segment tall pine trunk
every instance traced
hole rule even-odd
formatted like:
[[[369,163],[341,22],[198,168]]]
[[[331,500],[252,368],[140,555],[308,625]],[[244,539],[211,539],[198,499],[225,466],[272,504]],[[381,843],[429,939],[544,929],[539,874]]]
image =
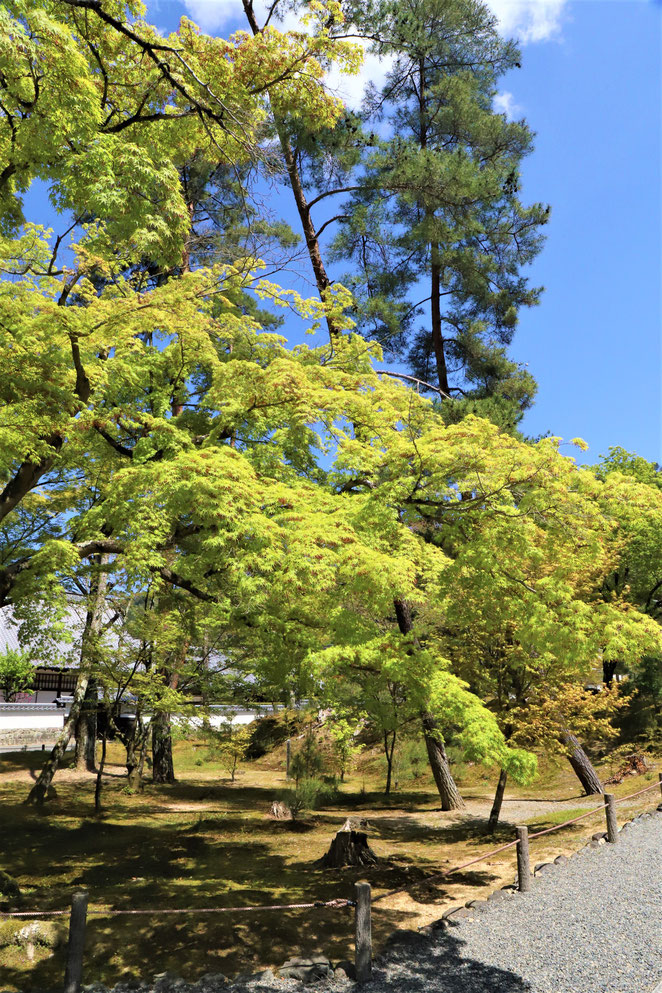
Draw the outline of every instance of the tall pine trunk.
[[[429,762],[441,801],[441,810],[446,811],[463,809],[465,804],[453,779],[448,758],[436,719],[430,713],[423,713],[421,717],[424,736]]]
[[[441,312],[441,267],[439,261],[439,246],[433,242],[431,246],[431,265],[430,269],[431,287],[431,321],[432,343],[435,359],[439,389],[443,396],[448,397],[450,388],[449,386]]]
[[[97,643],[102,625],[108,576],[103,567],[107,560],[107,556],[100,556],[99,561],[100,569],[92,583],[90,603],[88,607],[81,645],[80,664],[72,705],[62,731],[48,757],[39,776],[27,797],[26,802],[42,805],[47,797],[53,779],[62,760],[80,717],[90,680],[90,671],[96,659]]]
[[[152,744],[153,782],[159,784],[171,784],[175,782],[172,748],[172,740],[170,719],[170,714],[160,711],[155,711],[151,720]]]
[[[488,833],[492,834],[495,830],[499,819],[507,780],[507,773],[503,768],[500,773],[493,804],[489,817],[487,829]]]
[[[560,740],[566,747],[569,761],[584,790],[587,795],[599,794],[603,793],[603,787],[599,778],[589,759],[576,736],[566,729],[560,736]]]

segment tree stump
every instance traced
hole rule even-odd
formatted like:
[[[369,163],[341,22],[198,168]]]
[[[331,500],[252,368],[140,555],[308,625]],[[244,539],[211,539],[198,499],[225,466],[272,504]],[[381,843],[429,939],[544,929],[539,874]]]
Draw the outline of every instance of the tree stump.
[[[277,820],[292,820],[292,814],[288,806],[284,803],[280,801],[273,801],[269,812],[269,816]]]
[[[341,868],[347,866],[365,866],[376,865],[380,861],[377,855],[369,846],[366,831],[360,829],[367,827],[367,821],[348,818],[339,831],[335,835],[327,852],[315,865],[321,868]]]

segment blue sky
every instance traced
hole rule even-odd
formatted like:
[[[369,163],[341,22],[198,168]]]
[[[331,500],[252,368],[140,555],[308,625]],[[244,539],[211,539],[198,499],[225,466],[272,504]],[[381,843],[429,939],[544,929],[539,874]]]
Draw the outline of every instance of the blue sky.
[[[523,47],[522,68],[504,79],[499,107],[517,117],[525,116],[537,135],[535,152],[523,166],[523,199],[551,203],[552,211],[546,247],[530,271],[533,282],[547,287],[540,306],[523,314],[510,354],[528,364],[539,384],[537,402],[524,421],[526,433],[585,438],[590,447],[580,460],[592,463],[612,445],[619,445],[662,463],[661,318],[661,125],[660,110],[662,7],[660,0],[489,0],[506,34],[518,36]],[[225,35],[244,25],[239,0],[147,0],[148,19],[165,31],[174,30],[185,12],[209,32]],[[282,188],[274,209],[296,226],[290,191]],[[360,81],[347,90],[348,99],[358,101]],[[366,74],[377,77],[381,69],[370,61]]]
[[[567,439],[581,435],[591,446],[582,459],[592,462],[611,445],[621,445],[653,460],[662,461],[660,171],[660,110],[662,3],[648,0],[490,0],[505,33],[517,35],[523,46],[522,68],[503,81],[503,108],[525,116],[537,134],[536,151],[525,164],[523,195],[528,200],[543,200],[553,206],[546,247],[531,271],[532,280],[547,287],[540,306],[523,314],[511,352],[517,360],[528,363],[539,384],[538,399],[523,425],[531,435],[550,431]],[[149,19],[170,30],[185,11],[209,31],[225,34],[242,24],[236,0],[148,0]],[[292,218],[287,191],[283,191],[282,212]]]

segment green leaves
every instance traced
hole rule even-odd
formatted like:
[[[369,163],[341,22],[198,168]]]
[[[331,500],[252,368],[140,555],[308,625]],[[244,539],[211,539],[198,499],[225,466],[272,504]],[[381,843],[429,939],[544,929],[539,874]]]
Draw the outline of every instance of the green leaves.
[[[31,662],[27,653],[23,653],[7,647],[0,655],[0,688],[5,702],[14,702],[18,694],[31,691],[34,682],[35,668]]]
[[[369,91],[363,112],[367,124],[378,121],[383,137],[374,153],[365,156],[357,190],[343,210],[344,217],[333,250],[334,258],[353,264],[345,280],[356,295],[356,317],[363,333],[380,341],[390,353],[406,357],[415,375],[441,391],[451,419],[459,420],[467,406],[453,401],[495,399],[497,403],[481,405],[480,412],[512,430],[536,392],[531,376],[506,359],[504,347],[510,343],[521,307],[537,304],[540,291],[529,287],[521,272],[541,248],[540,230],[549,213],[540,203],[526,207],[518,198],[520,161],[532,148],[532,136],[524,122],[511,122],[491,109],[499,77],[516,65],[519,57],[514,44],[502,40],[486,7],[468,0],[419,0],[404,13],[390,0],[376,4],[356,4],[351,15],[373,41],[374,50],[394,60],[381,92]]]
[[[72,0],[11,1],[3,12],[0,60],[8,101],[0,121],[2,219],[0,305],[0,458],[3,541],[0,591],[34,632],[43,613],[59,633],[68,596],[90,596],[89,574],[103,569],[121,633],[116,652],[94,656],[109,685],[131,683],[143,701],[166,711],[179,707],[211,653],[275,698],[291,690],[329,701],[346,714],[368,714],[390,734],[423,712],[432,713],[476,761],[498,763],[522,782],[534,773],[533,759],[519,748],[547,740],[567,712],[585,713],[574,691],[603,656],[635,661],[659,651],[657,576],[662,500],[654,469],[615,451],[595,475],[560,454],[558,438],[527,445],[513,431],[536,386],[505,354],[520,308],[538,299],[519,272],[536,254],[544,210],[519,203],[517,171],[531,135],[490,110],[495,82],[516,58],[480,4],[419,0],[411,16],[390,3],[370,6],[383,51],[396,55],[387,93],[369,99],[376,118],[387,108],[396,137],[374,140],[338,252],[356,263],[351,289],[335,282],[314,301],[282,288],[249,249],[261,240],[291,246],[289,233],[260,215],[253,242],[244,229],[256,215],[240,205],[245,175],[264,138],[267,91],[289,137],[309,140],[318,129],[338,152],[338,176],[356,169],[358,126],[320,86],[324,68],[335,51],[347,70],[356,67],[356,50],[332,39],[338,7],[315,4],[313,35],[267,31],[226,40],[205,37],[187,20],[170,40],[128,17],[139,9],[117,1],[89,10]],[[371,321],[388,348],[397,337],[420,371],[434,368],[444,399],[439,406],[374,370],[382,349],[352,330]],[[20,222],[20,197],[36,177],[47,181],[57,207],[73,214],[68,234]],[[286,335],[292,314],[313,332],[327,319],[336,332],[327,347],[288,346]],[[219,239],[196,231],[197,209],[220,226]],[[406,602],[412,621],[406,637],[400,632],[395,604]],[[417,303],[420,279],[430,288]]]

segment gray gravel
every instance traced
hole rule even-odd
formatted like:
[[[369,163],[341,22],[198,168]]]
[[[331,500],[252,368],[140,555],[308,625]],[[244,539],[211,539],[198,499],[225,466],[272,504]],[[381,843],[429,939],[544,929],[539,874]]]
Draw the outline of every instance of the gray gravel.
[[[619,843],[581,851],[566,864],[549,868],[536,879],[530,893],[487,904],[475,918],[435,933],[430,940],[388,955],[386,967],[371,988],[371,993],[399,993],[421,991],[437,993],[650,993],[662,977],[662,815],[658,814],[631,824],[619,837]]]
[[[483,904],[457,925],[440,927],[429,935],[397,931],[385,952],[376,960],[373,980],[364,993],[598,993],[655,993],[662,976],[662,811],[628,825],[616,844],[584,849],[565,864],[548,866],[534,881],[531,892]],[[279,979],[270,971],[225,984],[220,977],[207,976],[192,985],[166,975],[152,982],[116,986],[115,993],[264,993],[309,990],[313,993],[358,993],[354,982],[339,977],[306,987],[295,981]],[[106,993],[103,987],[94,983],[87,993]]]

